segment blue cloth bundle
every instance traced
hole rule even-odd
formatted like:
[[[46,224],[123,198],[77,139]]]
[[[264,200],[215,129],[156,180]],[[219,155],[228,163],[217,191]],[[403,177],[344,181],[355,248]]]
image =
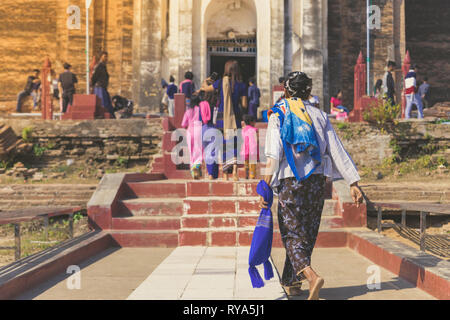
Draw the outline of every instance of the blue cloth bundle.
[[[287,161],[297,180],[302,181],[308,178],[321,164],[321,156],[320,149],[315,132],[313,123],[307,112],[302,100],[294,98],[284,100],[273,108],[272,112],[277,114],[280,119],[281,128],[280,129],[281,138]],[[304,176],[300,176],[296,168],[292,146],[296,154],[307,152],[314,161],[316,166]]]
[[[273,235],[273,219],[271,209],[273,202],[273,192],[270,186],[263,180],[257,185],[257,193],[263,197],[264,201],[268,203],[268,209],[262,209],[256,226],[253,234],[249,257],[249,273],[253,288],[259,288],[264,287],[264,283],[256,267],[257,265],[264,264],[264,275],[266,280],[271,280],[274,276],[273,269],[269,259],[271,254]]]

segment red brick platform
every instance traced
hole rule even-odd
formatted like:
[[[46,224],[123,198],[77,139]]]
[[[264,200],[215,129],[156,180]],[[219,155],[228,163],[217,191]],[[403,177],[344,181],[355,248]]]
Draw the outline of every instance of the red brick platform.
[[[88,205],[88,212],[92,226],[98,229],[109,230],[114,239],[123,247],[176,246],[250,246],[253,232],[259,215],[259,198],[256,191],[258,180],[247,180],[236,182],[219,180],[215,181],[169,180],[163,179],[161,174],[117,174],[105,176],[96,192]],[[337,228],[352,226],[360,227],[365,225],[365,206],[357,208],[339,198],[335,189],[334,200],[328,200],[317,245],[327,247],[344,245],[345,241],[342,234],[336,233]],[[279,231],[275,204],[274,209],[274,235],[273,246],[282,247]]]

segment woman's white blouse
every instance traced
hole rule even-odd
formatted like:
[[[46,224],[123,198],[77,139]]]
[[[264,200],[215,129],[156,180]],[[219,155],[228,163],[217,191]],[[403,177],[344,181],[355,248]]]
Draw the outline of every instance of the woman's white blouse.
[[[326,113],[313,106],[308,101],[303,101],[306,109],[312,120],[316,133],[317,140],[320,147],[322,161],[320,166],[314,172],[314,174],[322,174],[333,179],[338,179],[343,178],[349,185],[361,180],[353,160],[346,151],[340,139],[336,133]],[[265,152],[265,156],[276,160],[280,166],[274,173],[271,185],[275,187],[279,185],[279,180],[287,178],[295,177],[284,155],[283,145],[280,136],[280,121],[277,115],[272,114],[269,119],[268,128],[266,133]],[[297,170],[300,176],[305,176],[315,165],[314,161],[306,151],[296,157],[295,162]]]

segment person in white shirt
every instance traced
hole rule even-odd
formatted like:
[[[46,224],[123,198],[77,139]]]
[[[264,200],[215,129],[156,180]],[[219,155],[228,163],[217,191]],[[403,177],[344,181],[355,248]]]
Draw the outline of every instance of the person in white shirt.
[[[298,293],[302,282],[306,280],[310,283],[310,295],[308,299],[315,300],[319,298],[319,292],[325,281],[311,268],[311,257],[319,229],[324,202],[326,177],[335,178],[344,178],[350,186],[351,197],[357,206],[363,201],[362,193],[358,186],[360,178],[356,167],[333,128],[326,113],[317,108],[309,102],[312,86],[312,81],[306,74],[299,72],[290,73],[285,84],[285,99],[269,112],[269,122],[266,137],[265,152],[267,163],[264,179],[278,195],[278,218],[280,231],[287,255],[281,283],[292,296]],[[262,197],[260,203],[261,208],[267,208],[267,204]],[[293,135],[299,144],[288,144]],[[293,114],[301,116],[304,120],[298,121]],[[303,146],[304,151],[298,150],[299,146]],[[285,138],[286,129],[289,132]]]

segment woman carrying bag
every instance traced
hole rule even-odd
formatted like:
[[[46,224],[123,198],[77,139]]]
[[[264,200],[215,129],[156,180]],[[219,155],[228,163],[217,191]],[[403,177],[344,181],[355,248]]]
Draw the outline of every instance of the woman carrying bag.
[[[309,282],[310,294],[308,300],[319,300],[319,292],[324,284],[324,279],[319,276],[311,266],[311,257],[318,233],[324,204],[325,186],[326,177],[335,178],[343,178],[350,186],[350,192],[353,200],[358,206],[362,201],[362,194],[358,186],[360,178],[356,167],[333,128],[326,113],[315,107],[309,101],[312,88],[312,81],[305,73],[299,72],[290,73],[285,83],[285,98],[269,111],[269,122],[266,137],[265,154],[267,158],[267,165],[263,180],[278,194],[278,218],[281,237],[287,253],[281,283],[289,295],[299,295],[301,283],[305,281]],[[268,203],[261,197],[260,204],[261,208],[268,209]]]

